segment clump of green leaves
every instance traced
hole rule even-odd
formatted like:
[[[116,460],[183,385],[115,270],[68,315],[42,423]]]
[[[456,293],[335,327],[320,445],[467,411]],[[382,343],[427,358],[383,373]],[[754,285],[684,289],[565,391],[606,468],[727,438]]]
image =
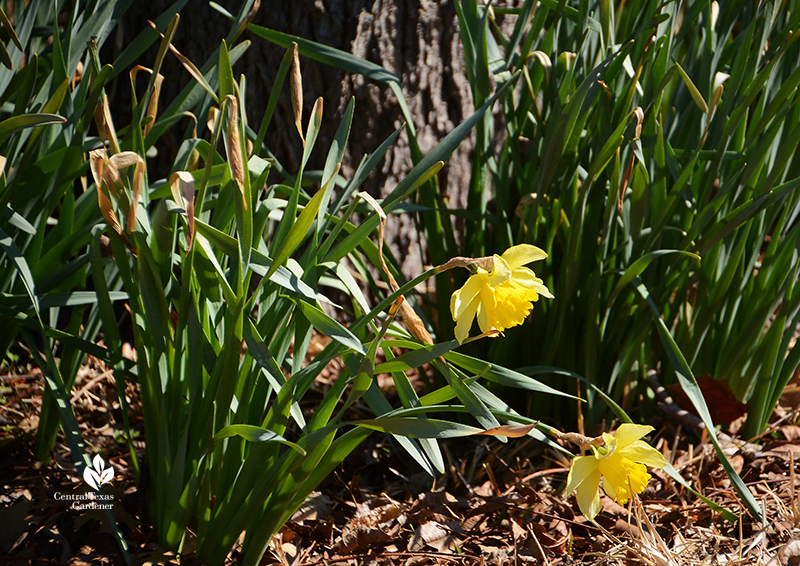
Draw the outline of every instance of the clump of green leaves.
[[[703,373],[728,382],[735,395],[749,405],[745,435],[760,435],[782,391],[800,361],[800,349],[790,348],[800,317],[800,228],[795,221],[800,210],[800,170],[796,154],[800,132],[800,108],[797,104],[800,16],[797,3],[767,2],[756,6],[714,2],[691,5],[643,0],[616,6],[610,2],[574,5],[528,1],[519,8],[492,10],[467,0],[456,5],[475,103],[486,99],[492,82],[503,83],[511,72],[523,71],[524,82],[503,94],[502,146],[496,147],[495,122],[486,116],[476,138],[476,164],[469,192],[470,207],[483,213],[478,222],[467,223],[464,255],[477,255],[526,240],[546,249],[558,269],[546,283],[558,300],[542,306],[546,317],[534,317],[529,327],[491,345],[488,358],[532,365],[520,371],[534,376],[554,372],[553,383],[564,370],[589,382],[587,411],[593,423],[607,415],[604,395],[620,402],[624,410],[652,411],[643,377],[649,368],[670,368],[710,430],[714,426],[694,374]],[[439,213],[438,224],[423,222],[432,246],[445,245],[451,219]],[[529,410],[535,415],[562,414],[575,408],[530,397]],[[717,452],[753,514],[759,511],[722,453]],[[494,21],[499,14],[516,18],[512,33],[504,34]]]
[[[654,407],[643,380],[648,369],[669,369],[694,403],[709,428],[714,427],[693,373],[703,373],[725,381],[749,407],[746,435],[754,436],[762,432],[781,392],[800,361],[800,349],[790,348],[800,317],[798,226],[800,170],[796,154],[800,129],[800,108],[797,103],[800,13],[796,3],[768,2],[756,6],[713,2],[687,6],[679,2],[573,3],[528,0],[517,8],[486,7],[473,0],[455,2],[472,98],[477,109],[489,101],[494,88],[512,85],[500,94],[502,123],[486,112],[476,124],[474,164],[467,197],[469,211],[462,246],[455,245],[453,212],[437,206],[445,197],[433,181],[417,191],[418,221],[434,264],[454,256],[481,257],[525,241],[545,249],[556,268],[544,282],[558,300],[538,306],[530,324],[484,346],[486,356],[562,387],[564,374],[588,382],[586,413],[593,424],[608,416],[609,404],[621,419],[627,409],[648,417]],[[392,85],[404,110],[402,94],[389,75],[326,47],[301,41],[305,54]],[[452,333],[447,299],[460,282],[439,278],[433,310],[440,339]],[[564,415],[576,417],[576,404],[529,396],[528,413],[564,424]],[[251,26],[254,32],[279,44],[292,39],[277,32]],[[410,147],[415,148],[413,127],[409,127]],[[511,18],[513,25],[501,26],[499,18]]]
[[[4,321],[0,350],[5,356],[15,341],[22,340],[44,372],[45,388],[35,451],[38,459],[47,460],[61,422],[65,423],[76,464],[88,464],[67,398],[86,351],[104,358],[106,350],[91,343],[100,328],[95,293],[83,291],[87,284],[88,245],[91,227],[99,218],[94,194],[76,189],[87,170],[83,153],[96,104],[113,70],[109,65],[95,73],[89,71],[96,59],[92,54],[107,36],[107,25],[121,14],[116,2],[105,2],[91,19],[80,4],[67,14],[47,3],[37,0],[18,7],[13,22],[0,9],[0,20],[9,39],[0,52],[4,65],[0,70],[0,102],[3,116],[0,125],[0,243],[5,253],[0,268],[0,316]],[[115,301],[123,296],[112,284],[111,296]],[[60,347],[58,362],[52,352]]]
[[[326,476],[374,430],[394,435],[400,446],[433,475],[445,467],[436,439],[472,434],[537,435],[533,421],[518,415],[479,383],[481,379],[553,394],[560,393],[524,375],[452,351],[458,343],[431,344],[415,321],[413,336],[393,319],[416,285],[438,273],[433,268],[402,287],[395,283],[371,305],[347,264],[361,271],[389,269],[373,239],[384,217],[430,178],[491,105],[492,99],[436,146],[381,203],[358,194],[358,188],[400,132],[395,132],[346,179],[339,172],[355,110],[352,101],[345,111],[321,172],[305,171],[323,119],[323,100],[316,101],[306,124],[302,118],[301,77],[297,45],[289,45],[257,133],[247,126],[245,77],[234,80],[233,61],[248,45],[223,42],[212,67],[204,72],[182,58],[204,95],[194,99],[202,115],[209,115],[210,139],[186,137],[168,179],[150,182],[146,167],[149,136],[176,114],[154,115],[160,61],[170,48],[178,21],[176,17],[167,27],[145,96],[134,98],[133,121],[123,132],[116,129],[102,100],[97,122],[101,136],[90,145],[89,161],[103,224],[92,229],[90,260],[107,346],[113,358],[121,348],[110,292],[104,285],[104,271],[114,265],[127,296],[137,353],[136,378],[141,388],[149,482],[146,495],[148,512],[163,546],[200,556],[212,564],[222,564],[244,531],[243,563],[258,564],[272,536]],[[304,150],[300,170],[291,176],[267,151],[272,112],[285,79],[289,77],[296,119]],[[448,384],[419,398],[405,373],[430,361],[447,376]],[[320,399],[312,386],[322,370],[337,357],[345,367]],[[342,309],[320,292],[326,287],[344,291],[353,323],[346,327],[329,313]],[[400,403],[394,407],[373,380],[376,372],[392,373]],[[481,428],[435,418],[440,412],[470,412]],[[350,406],[365,402],[376,418],[347,421]],[[308,353],[314,331],[333,340],[312,358]],[[267,184],[272,169],[282,174],[282,182]],[[101,254],[107,236],[114,263]],[[395,359],[391,346],[410,350]],[[379,349],[388,361],[374,367]],[[355,212],[365,216],[358,226],[352,222]],[[302,410],[311,401],[314,411]]]

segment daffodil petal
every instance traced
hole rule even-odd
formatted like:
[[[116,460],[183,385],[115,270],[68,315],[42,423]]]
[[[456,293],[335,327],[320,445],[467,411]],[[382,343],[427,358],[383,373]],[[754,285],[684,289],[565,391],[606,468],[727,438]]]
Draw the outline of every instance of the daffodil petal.
[[[626,466],[626,477],[627,497],[623,500],[619,498],[618,502],[623,503],[627,502],[627,498],[631,497],[631,489],[633,494],[638,494],[643,492],[647,485],[651,476],[647,471],[646,465],[630,462],[630,466]]]
[[[481,303],[478,307],[477,312],[477,318],[481,332],[487,332],[489,328],[488,322],[488,318],[485,305]]]
[[[596,469],[576,488],[576,498],[582,513],[589,519],[593,519],[601,510],[601,506],[599,490],[600,476],[600,471]]]
[[[522,266],[526,263],[547,257],[543,251],[531,245],[524,244],[507,249],[503,256],[497,255],[492,256],[490,270],[478,267],[477,272],[470,277],[462,288],[452,294],[450,302],[451,316],[457,323],[456,334],[460,343],[468,337],[473,318],[477,317],[482,332],[486,333],[495,330],[499,332],[523,323],[540,296],[554,297],[532,270]]]
[[[502,257],[495,254],[493,257],[493,264],[494,266],[492,270],[488,275],[488,283],[493,286],[497,286],[507,281],[512,275],[511,269],[507,263]]]
[[[625,470],[620,464],[619,458],[616,458],[611,462],[600,460],[599,470],[603,477],[603,489],[610,498],[617,500],[623,494],[627,493],[627,476]]]
[[[495,320],[494,312],[496,305],[496,300],[493,291],[489,285],[485,285],[481,288],[480,295],[480,306],[477,312],[478,321],[482,332],[487,332],[493,328],[491,321]]]
[[[650,467],[659,469],[668,465],[668,462],[660,452],[642,440],[637,440],[619,450],[620,454],[632,461],[644,464]]]
[[[579,456],[574,458],[573,462],[568,475],[567,486],[565,490],[565,495],[569,495],[573,491],[585,480],[598,470],[598,460],[592,456]]]
[[[547,287],[540,283],[535,283],[533,288],[538,294],[547,298],[554,299],[554,295],[547,289]]]
[[[460,319],[464,311],[473,301],[480,292],[482,287],[485,283],[488,275],[479,273],[469,277],[464,286],[460,289],[454,292],[451,298],[451,313],[454,320]]]
[[[536,277],[535,273],[530,269],[526,267],[516,267],[511,270],[511,274],[513,281],[527,287],[531,287],[535,284],[543,281]]]
[[[547,258],[547,254],[539,248],[529,244],[519,244],[508,249],[502,254],[502,258],[506,261],[511,269],[517,268],[532,262]]]
[[[592,446],[596,459],[601,460],[606,459],[614,455],[618,447],[618,441],[613,435],[603,432],[602,435],[605,446],[596,448]]]
[[[612,434],[617,440],[618,449],[623,449],[635,441],[639,440],[655,429],[651,426],[645,425],[639,425],[630,423],[626,423],[619,426],[619,428]]]
[[[480,303],[480,296],[475,296],[473,300],[463,309],[461,314],[457,319],[455,332],[456,338],[460,344],[464,342],[468,336],[471,327]]]

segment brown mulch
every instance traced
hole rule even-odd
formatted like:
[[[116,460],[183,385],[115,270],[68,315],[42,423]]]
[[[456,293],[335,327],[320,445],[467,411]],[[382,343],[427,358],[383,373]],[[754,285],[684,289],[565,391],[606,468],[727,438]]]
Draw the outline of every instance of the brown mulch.
[[[797,401],[787,396],[772,418],[776,425],[762,439],[761,450],[742,452],[728,444],[729,457],[762,508],[764,522],[755,523],[738,500],[710,444],[669,419],[658,419],[651,439],[691,486],[742,519],[731,524],[661,472],[656,470],[646,491],[625,509],[604,496],[603,511],[594,525],[582,517],[573,498],[562,498],[569,463],[559,454],[526,437],[502,444],[492,438],[444,443],[447,473],[433,481],[397,450],[388,437],[375,434],[324,483],[274,539],[263,564],[412,566],[417,565],[654,565],[737,564],[779,566],[800,565],[800,495],[794,467],[800,455]],[[17,367],[0,378],[0,562],[15,564],[62,564],[74,566],[125,563],[103,511],[71,509],[71,502],[57,499],[56,493],[79,493],[87,488],[75,471],[62,437],[58,439],[51,463],[36,463],[32,456],[43,385],[40,373],[29,367]],[[89,358],[78,376],[72,400],[89,454],[99,454],[116,469],[110,493],[114,495],[113,515],[127,541],[133,564],[178,564],[175,555],[158,547],[144,517],[143,502],[135,484],[113,378],[102,364]],[[135,386],[128,386],[133,431],[142,430]],[[143,438],[133,442],[142,457]]]

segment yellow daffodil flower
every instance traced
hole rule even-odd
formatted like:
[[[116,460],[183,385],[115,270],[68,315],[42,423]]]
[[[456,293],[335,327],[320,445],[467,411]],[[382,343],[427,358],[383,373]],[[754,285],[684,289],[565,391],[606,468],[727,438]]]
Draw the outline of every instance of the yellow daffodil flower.
[[[646,465],[655,468],[664,468],[668,463],[662,454],[641,439],[654,429],[650,426],[630,424],[622,424],[613,434],[603,433],[605,447],[592,447],[593,455],[575,457],[569,473],[565,497],[574,491],[582,513],[591,520],[598,514],[601,508],[599,489],[601,476],[604,478],[603,488],[607,495],[623,505],[634,495],[641,493],[645,488],[650,478]]]
[[[509,248],[500,256],[495,254],[491,259],[493,266],[490,272],[477,266],[477,272],[470,277],[462,288],[454,292],[451,298],[451,313],[456,324],[455,336],[461,344],[467,338],[475,316],[483,333],[493,330],[500,332],[506,329],[523,323],[540,295],[550,298],[554,297],[532,270],[524,266],[528,263],[546,258],[548,254],[536,247],[526,243]]]

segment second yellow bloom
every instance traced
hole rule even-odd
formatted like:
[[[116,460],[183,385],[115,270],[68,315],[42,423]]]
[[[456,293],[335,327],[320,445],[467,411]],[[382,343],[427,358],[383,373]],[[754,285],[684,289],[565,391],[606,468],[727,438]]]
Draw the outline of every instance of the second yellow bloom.
[[[634,494],[642,493],[651,477],[646,467],[663,468],[668,464],[662,454],[641,439],[647,434],[652,431],[654,427],[631,424],[623,424],[612,434],[603,433],[605,447],[592,447],[593,455],[575,457],[569,473],[565,495],[576,492],[577,501],[582,512],[587,518],[592,519],[599,513],[601,506],[599,490],[601,477],[603,478],[603,488],[607,495],[624,505]]]
[[[554,297],[533,271],[524,266],[529,263],[546,258],[548,254],[536,247],[525,243],[510,248],[500,256],[495,254],[492,258],[493,264],[491,271],[479,268],[467,281],[462,288],[453,293],[450,306],[453,318],[456,322],[456,337],[460,344],[468,337],[473,320],[477,317],[480,328],[483,333],[493,330],[500,332],[511,327],[522,324],[532,309],[532,303],[537,301],[540,295],[550,298]]]

